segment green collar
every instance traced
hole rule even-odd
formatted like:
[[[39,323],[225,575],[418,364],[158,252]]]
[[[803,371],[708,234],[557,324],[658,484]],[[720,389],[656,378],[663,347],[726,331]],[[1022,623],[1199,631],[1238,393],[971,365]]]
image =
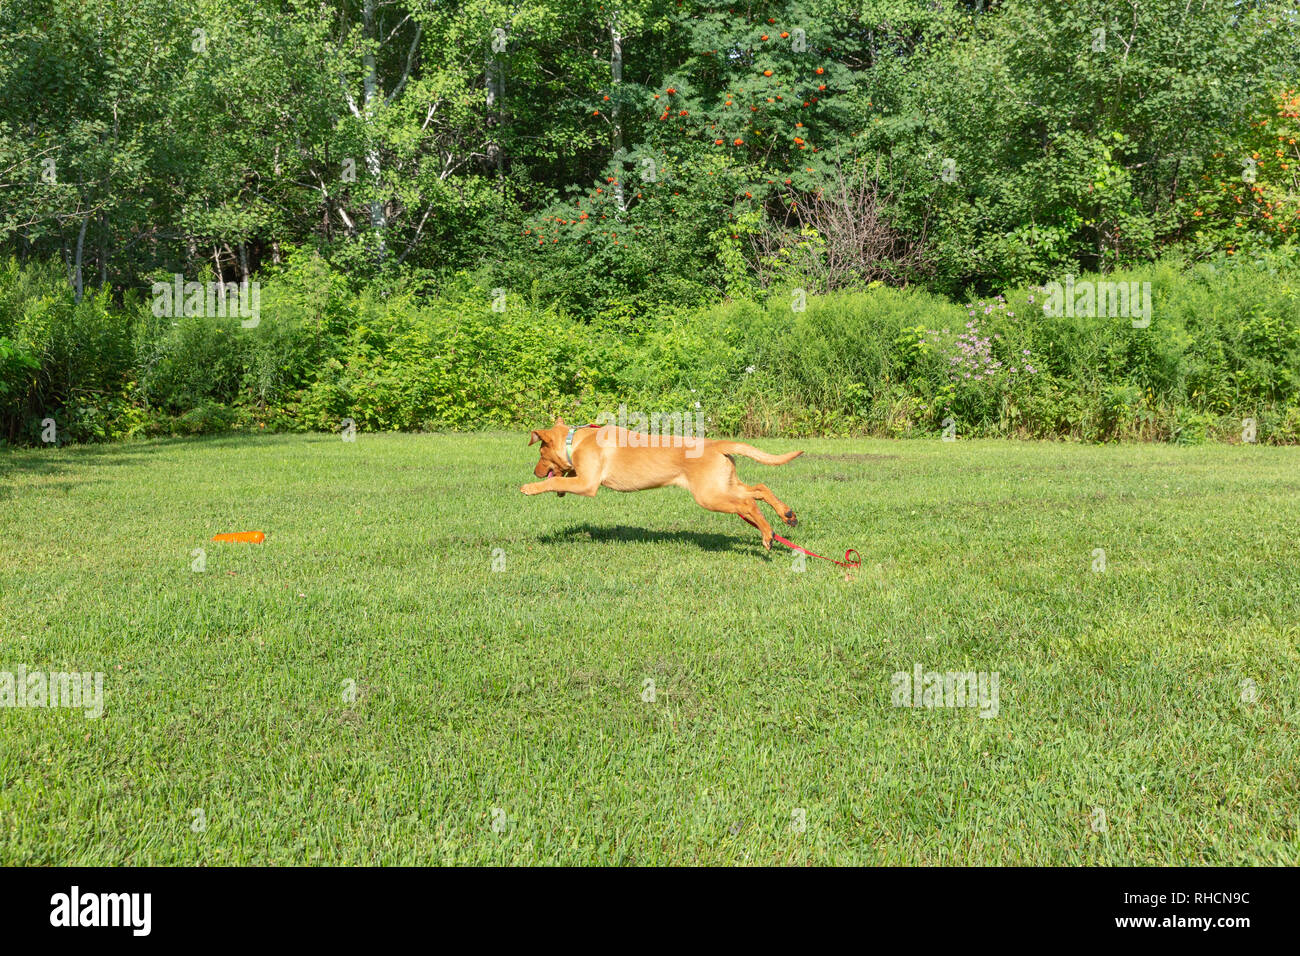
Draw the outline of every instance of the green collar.
[[[574,436],[579,426],[569,427],[565,442],[566,457],[570,467],[571,471],[574,467],[572,455],[572,445]]]

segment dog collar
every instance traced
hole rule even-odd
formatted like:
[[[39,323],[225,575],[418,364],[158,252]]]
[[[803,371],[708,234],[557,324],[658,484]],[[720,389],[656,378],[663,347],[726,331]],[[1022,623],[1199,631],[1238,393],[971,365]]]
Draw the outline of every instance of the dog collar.
[[[584,426],[574,426],[570,427],[566,436],[565,445],[566,457],[571,471],[575,468],[572,457],[572,445],[574,436],[577,431],[583,428],[596,428],[601,427],[596,423],[592,423]]]

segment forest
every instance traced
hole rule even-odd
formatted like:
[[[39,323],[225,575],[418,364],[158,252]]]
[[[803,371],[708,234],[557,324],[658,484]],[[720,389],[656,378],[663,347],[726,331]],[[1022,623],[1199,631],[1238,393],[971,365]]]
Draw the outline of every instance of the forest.
[[[704,407],[711,429],[747,434],[939,434],[947,420],[963,434],[1106,439],[1300,441],[1300,317],[1296,233],[1300,225],[1300,22],[1292,5],[1271,2],[827,0],[770,3],[374,0],[2,0],[0,33],[0,440],[32,444],[245,429],[423,429],[510,428],[579,409]],[[1138,318],[1097,307],[1041,310],[1050,289],[1078,281],[1129,283],[1151,298],[1150,315]],[[168,291],[216,283],[218,306]]]

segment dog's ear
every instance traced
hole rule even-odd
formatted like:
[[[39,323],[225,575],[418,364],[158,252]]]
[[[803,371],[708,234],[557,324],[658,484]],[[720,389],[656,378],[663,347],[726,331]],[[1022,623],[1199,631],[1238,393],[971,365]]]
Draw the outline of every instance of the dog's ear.
[[[528,444],[530,445],[537,443],[538,441],[542,441],[542,437],[538,431],[535,430],[530,433],[530,440]]]
[[[565,423],[561,417],[557,417],[554,427],[567,427]]]

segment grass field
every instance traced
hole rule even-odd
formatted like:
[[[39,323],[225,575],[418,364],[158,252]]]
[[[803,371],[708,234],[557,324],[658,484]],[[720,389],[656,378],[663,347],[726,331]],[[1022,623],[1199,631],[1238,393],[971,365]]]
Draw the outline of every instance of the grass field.
[[[1300,864],[1300,449],[1247,446],[1084,446],[1001,442],[765,441],[761,448],[810,452],[780,469],[740,460],[741,478],[766,481],[802,518],[791,538],[825,555],[856,546],[864,560],[856,575],[811,559],[802,573],[779,545],[768,555],[740,519],[701,511],[684,491],[527,498],[518,493],[537,457],[522,435],[359,435],[353,444],[328,436],[263,436],[0,453],[0,671],[103,671],[104,716],[63,709],[0,708],[0,864],[478,863]],[[891,706],[892,674],[928,670],[999,673],[998,712]],[[262,545],[214,545],[214,531],[266,530]]]

